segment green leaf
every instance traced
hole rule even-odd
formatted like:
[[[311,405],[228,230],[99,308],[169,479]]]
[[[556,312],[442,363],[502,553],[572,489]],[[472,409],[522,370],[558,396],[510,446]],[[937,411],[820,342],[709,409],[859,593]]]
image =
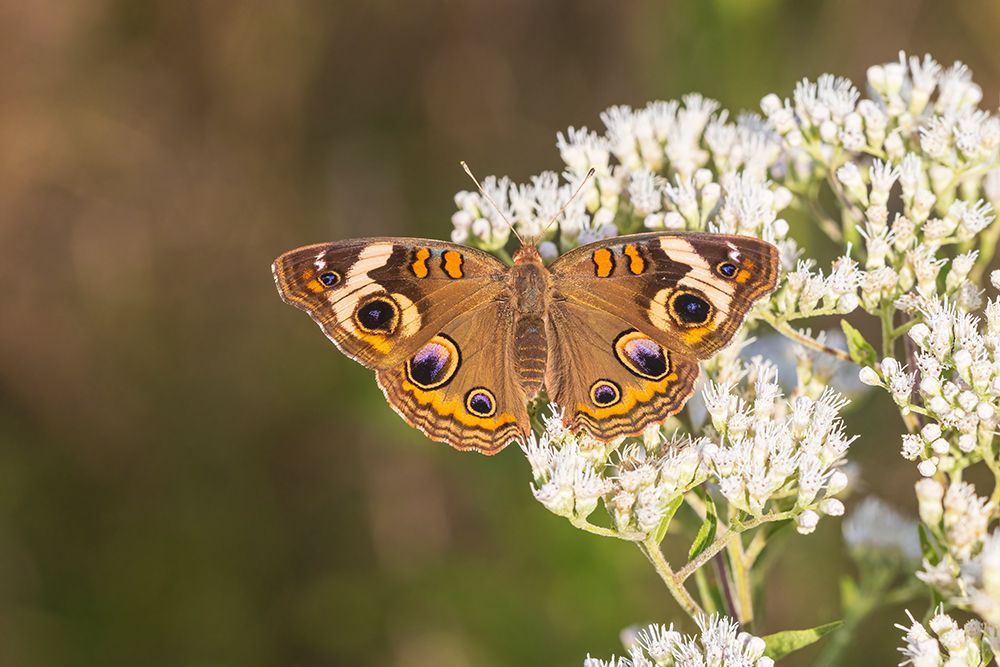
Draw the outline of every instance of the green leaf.
[[[941,559],[941,555],[934,545],[936,541],[928,528],[922,523],[918,523],[918,530],[922,554],[925,559],[932,565],[937,565]]]
[[[654,534],[655,543],[660,545],[667,533],[672,519],[683,501],[683,495],[682,493],[668,503],[665,514]]]
[[[711,495],[705,493],[706,507],[706,516],[693,542],[689,551],[688,558],[689,562],[699,555],[711,544],[715,537],[717,525],[716,509],[713,501]]]
[[[802,630],[791,630],[776,633],[762,637],[766,645],[765,656],[778,660],[795,651],[810,645],[817,641],[825,635],[839,628],[844,623],[840,621],[834,621],[814,628]]]
[[[845,320],[841,320],[841,325],[846,337],[849,353],[852,360],[862,367],[872,367],[876,366],[878,359],[875,349],[863,336],[860,332]]]

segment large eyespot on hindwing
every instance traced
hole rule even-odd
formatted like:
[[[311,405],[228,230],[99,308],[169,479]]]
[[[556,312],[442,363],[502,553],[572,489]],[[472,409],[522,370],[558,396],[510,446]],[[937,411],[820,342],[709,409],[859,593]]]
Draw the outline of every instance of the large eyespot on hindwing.
[[[590,397],[593,404],[600,408],[605,408],[616,404],[621,401],[621,389],[617,384],[609,380],[602,379],[595,382],[590,389]]]
[[[397,329],[400,319],[400,308],[393,298],[385,294],[380,294],[365,300],[355,309],[353,317],[354,322],[361,331],[371,334],[390,335]]]
[[[461,353],[456,343],[444,334],[435,336],[405,363],[405,372],[407,380],[422,390],[431,390],[445,386],[453,378],[461,363]]]
[[[654,381],[660,380],[667,376],[671,369],[669,353],[653,340],[644,334],[636,330],[627,330],[618,335],[613,344],[613,351],[616,357],[623,366],[638,377]]]
[[[465,405],[468,412],[473,415],[478,417],[487,418],[493,416],[496,412],[496,401],[493,393],[482,387],[476,387],[468,391],[465,398]]]

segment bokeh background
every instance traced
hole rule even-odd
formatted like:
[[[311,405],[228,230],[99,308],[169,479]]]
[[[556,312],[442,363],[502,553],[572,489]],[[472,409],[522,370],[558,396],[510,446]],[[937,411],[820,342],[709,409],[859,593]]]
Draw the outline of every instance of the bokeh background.
[[[830,71],[862,82],[867,65],[894,59],[899,49],[968,63],[992,107],[1000,95],[1000,5],[993,1],[781,0],[412,2],[42,0],[0,3],[0,590],[0,665],[131,665],[579,665],[587,652],[604,656],[619,649],[619,629],[634,623],[679,620],[680,614],[634,546],[580,534],[532,500],[527,467],[515,447],[490,460],[430,443],[387,408],[369,372],[338,354],[306,317],[279,302],[268,268],[274,255],[300,244],[364,235],[449,235],[453,192],[470,187],[457,162],[520,180],[559,165],[554,134],[569,125],[596,126],[605,107],[702,91],[731,109],[754,108],[766,92],[789,95],[797,79]],[[850,572],[836,520],[826,520],[813,537],[791,540],[769,571],[760,632],[815,625],[838,617],[837,578]],[[859,402],[848,423],[864,437],[852,450],[861,467],[863,489],[911,510],[914,467],[899,459],[894,412],[882,392]],[[901,610],[893,607],[866,625],[849,664],[894,664]],[[788,663],[807,664],[815,652]]]

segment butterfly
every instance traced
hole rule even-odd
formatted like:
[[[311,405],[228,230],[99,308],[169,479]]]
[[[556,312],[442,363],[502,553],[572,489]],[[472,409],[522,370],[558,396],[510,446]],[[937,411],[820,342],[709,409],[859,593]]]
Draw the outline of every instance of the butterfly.
[[[700,361],[709,358],[731,340],[755,302],[775,288],[780,264],[777,247],[757,238],[709,233],[646,233],[607,239],[572,249],[546,267],[535,245],[523,242],[510,267],[484,251],[452,243],[410,238],[368,238],[305,246],[280,255],[271,267],[282,300],[307,312],[344,354],[375,371],[377,383],[396,412],[429,437],[458,449],[493,454],[531,434],[527,404],[544,388],[549,398],[563,408],[566,425],[603,441],[634,435],[680,411],[695,387]]]

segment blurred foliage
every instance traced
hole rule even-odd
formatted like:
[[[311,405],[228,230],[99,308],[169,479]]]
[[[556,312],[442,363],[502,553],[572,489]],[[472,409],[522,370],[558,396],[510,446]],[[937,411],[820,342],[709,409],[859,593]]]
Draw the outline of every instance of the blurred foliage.
[[[995,2],[692,0],[681,2],[279,2],[44,1],[0,6],[0,53],[6,70],[0,92],[0,369],[0,665],[570,665],[618,650],[618,631],[629,624],[680,617],[635,548],[582,535],[536,505],[528,489],[529,472],[515,447],[490,460],[429,443],[391,413],[369,373],[337,353],[306,318],[279,302],[267,267],[280,251],[309,242],[375,234],[447,236],[454,191],[469,187],[456,162],[464,157],[481,174],[509,174],[518,181],[558,163],[553,136],[567,125],[596,125],[604,107],[701,91],[733,109],[752,108],[767,91],[788,95],[797,79],[829,71],[862,80],[866,65],[893,59],[900,48],[970,64],[989,101],[998,99],[1000,10]],[[761,633],[837,619],[837,574],[848,570],[835,520],[810,538],[797,540],[770,570]],[[912,467],[898,459],[897,425],[877,418],[881,395],[850,417],[864,438],[855,448],[870,490],[903,506],[911,502]],[[853,657],[872,664],[894,662],[900,609],[864,627]],[[808,651],[788,664],[809,664]]]

